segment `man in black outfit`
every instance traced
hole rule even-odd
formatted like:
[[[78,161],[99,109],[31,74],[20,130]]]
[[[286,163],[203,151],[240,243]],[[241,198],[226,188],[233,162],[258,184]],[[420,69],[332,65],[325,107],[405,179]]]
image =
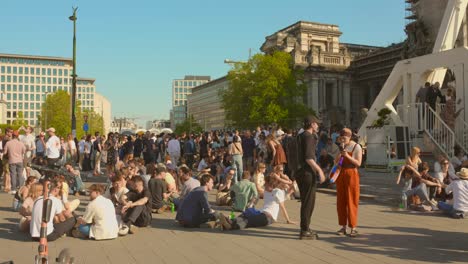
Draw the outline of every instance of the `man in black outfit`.
[[[313,116],[309,116],[304,119],[304,132],[299,135],[300,141],[299,150],[302,157],[300,163],[303,164],[295,176],[300,190],[301,208],[300,213],[301,217],[300,224],[301,229],[300,236],[300,240],[310,240],[317,239],[318,237],[317,233],[309,229],[312,214],[314,210],[317,184],[316,185],[317,173],[320,178],[320,184],[326,180],[323,172],[320,167],[316,162],[316,155],[315,157],[317,142],[317,136],[320,120]]]

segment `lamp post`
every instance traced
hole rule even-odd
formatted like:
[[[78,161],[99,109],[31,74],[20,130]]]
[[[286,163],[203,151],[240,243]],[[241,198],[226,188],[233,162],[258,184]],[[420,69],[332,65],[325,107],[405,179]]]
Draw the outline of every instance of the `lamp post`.
[[[71,124],[72,134],[75,139],[76,136],[76,117],[75,113],[76,99],[76,87],[77,83],[76,64],[76,21],[77,19],[76,12],[78,8],[74,6],[73,11],[73,15],[68,18],[72,21],[73,21],[73,62],[72,83],[72,119]]]
[[[49,92],[44,92],[44,109],[45,107],[44,112],[44,128],[45,130],[48,129],[47,126],[47,112],[48,114],[47,107],[47,94],[48,96]]]

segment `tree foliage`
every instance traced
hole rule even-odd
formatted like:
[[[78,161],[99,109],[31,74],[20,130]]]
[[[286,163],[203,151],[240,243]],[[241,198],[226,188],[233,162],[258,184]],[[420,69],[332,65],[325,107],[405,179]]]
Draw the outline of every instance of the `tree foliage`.
[[[13,127],[17,127],[26,126],[28,125],[28,122],[24,119],[24,115],[22,111],[19,111],[15,120],[13,120],[12,125]]]
[[[185,132],[188,133],[199,133],[203,132],[203,129],[200,124],[197,123],[194,118],[193,115],[190,115],[183,123],[176,125],[175,131],[174,132],[179,135]]]
[[[292,126],[296,125],[298,121],[306,115],[314,111],[306,107],[303,102],[303,97],[306,91],[306,87],[303,83],[303,72],[299,69],[294,68],[293,61],[289,53],[277,51],[270,55],[256,54],[246,63],[236,63],[233,70],[228,73],[229,86],[226,90],[221,92],[222,103],[225,111],[226,119],[231,121],[234,126],[240,128],[250,128],[257,125],[275,123],[285,126]]]
[[[60,90],[47,96],[46,100],[43,104],[41,114],[39,117],[40,126],[43,131],[50,127],[54,127],[56,130],[56,135],[65,136],[71,133],[71,96],[65,91]],[[85,111],[88,116],[88,122],[90,130],[88,133],[93,133],[97,131],[103,134],[103,118],[95,112]],[[84,113],[81,111],[79,99],[76,102],[76,109],[75,114],[77,122],[77,137],[79,138],[86,134],[83,130],[84,118],[83,119]]]

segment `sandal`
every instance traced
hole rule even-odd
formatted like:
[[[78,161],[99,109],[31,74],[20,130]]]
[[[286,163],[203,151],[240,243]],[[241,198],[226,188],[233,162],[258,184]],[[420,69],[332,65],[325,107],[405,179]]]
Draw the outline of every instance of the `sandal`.
[[[356,229],[352,229],[350,233],[349,232],[349,237],[357,237],[359,234],[357,230]]]
[[[340,236],[345,236],[347,233],[346,228],[342,228],[335,233]]]

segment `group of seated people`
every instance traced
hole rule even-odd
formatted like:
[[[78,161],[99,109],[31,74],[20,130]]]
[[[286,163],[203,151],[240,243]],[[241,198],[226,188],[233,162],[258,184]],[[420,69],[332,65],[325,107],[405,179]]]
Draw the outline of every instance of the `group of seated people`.
[[[177,210],[176,220],[184,227],[199,227],[206,222],[209,226],[227,229],[235,229],[272,224],[276,220],[280,207],[288,223],[292,223],[284,207],[284,201],[290,193],[292,182],[283,172],[282,165],[277,166],[269,176],[264,176],[266,165],[259,164],[252,179],[249,171],[243,172],[243,180],[233,184],[231,179],[235,174],[234,169],[228,169],[218,184],[217,203],[231,211],[229,219],[213,210],[208,201],[208,193],[213,190],[215,177],[205,171],[194,176],[191,169],[185,165],[175,168],[168,160],[165,164],[150,163],[146,167],[132,160],[117,170],[115,175],[111,176],[107,185],[93,184],[85,191],[79,172],[70,164],[65,165],[68,177],[61,175],[47,178],[49,191],[48,198],[51,202],[50,216],[47,223],[47,240],[53,241],[67,234],[79,238],[88,238],[97,240],[112,239],[138,232],[139,228],[149,226],[152,220],[152,215]],[[44,177],[29,176],[15,197],[15,207],[21,215],[19,226],[21,231],[30,233],[33,240],[39,240],[44,202]],[[86,193],[90,198],[83,215],[79,216],[76,211],[80,203],[80,199],[69,199],[69,194],[78,195]],[[259,212],[253,208],[260,197],[265,199],[265,204]],[[233,219],[233,211],[243,212],[239,217]]]
[[[430,167],[427,162],[422,162],[420,158],[421,149],[413,147],[410,155],[406,161],[406,163],[401,169],[397,179],[397,184],[403,181],[403,198],[412,206],[425,211],[434,211],[441,210],[454,218],[463,218],[468,215],[468,163],[466,157],[462,151],[457,146],[455,153],[455,157],[450,160],[445,155],[439,155],[434,165],[433,174],[429,173]]]

